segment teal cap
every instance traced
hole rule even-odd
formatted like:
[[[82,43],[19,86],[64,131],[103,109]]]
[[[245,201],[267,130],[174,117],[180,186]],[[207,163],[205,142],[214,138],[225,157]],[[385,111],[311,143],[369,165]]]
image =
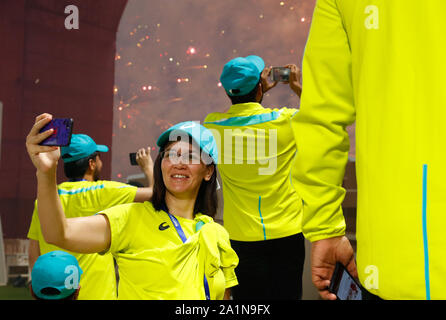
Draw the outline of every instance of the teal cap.
[[[77,259],[72,255],[66,252],[60,251],[52,251],[38,257],[34,265],[31,273],[32,281],[32,289],[35,295],[39,298],[49,300],[56,300],[66,298],[74,293],[79,287],[80,278],[83,272],[78,263]],[[56,289],[54,294],[49,294],[41,291],[46,288]]]
[[[170,141],[178,141],[178,137],[183,137],[185,134],[188,135],[199,145],[200,149],[209,155],[214,163],[214,164],[218,164],[218,149],[213,135],[211,131],[198,123],[199,122],[187,121],[186,122],[182,122],[175,125],[163,132],[159,137],[157,141],[157,145],[162,148]]]
[[[229,96],[242,96],[247,94],[254,89],[260,80],[260,76],[265,66],[263,59],[255,55],[251,55],[246,57],[240,57],[233,59],[226,63],[221,74],[220,81]]]
[[[108,152],[109,148],[104,145],[97,145],[92,138],[85,134],[73,134],[72,136],[70,145],[66,147],[61,147],[61,154],[62,158],[65,163],[73,162],[83,158],[85,158],[98,151],[101,152]]]

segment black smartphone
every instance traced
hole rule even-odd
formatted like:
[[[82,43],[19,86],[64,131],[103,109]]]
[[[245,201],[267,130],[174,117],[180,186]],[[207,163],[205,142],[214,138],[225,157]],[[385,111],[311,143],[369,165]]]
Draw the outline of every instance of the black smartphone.
[[[47,146],[66,146],[70,145],[73,128],[73,119],[69,118],[57,118],[52,120],[39,131],[44,132],[51,129],[54,129],[53,134],[46,139],[40,143],[40,145]]]
[[[273,67],[271,71],[271,79],[274,81],[284,82],[288,82],[289,81],[290,69],[286,67]]]
[[[329,288],[330,292],[335,294],[339,300],[362,300],[362,291],[361,287],[357,281],[353,278],[343,265],[339,262],[337,262],[335,268],[331,281]]]
[[[137,166],[138,164],[136,160],[136,153],[131,153],[129,154],[130,160],[130,162],[132,166]]]

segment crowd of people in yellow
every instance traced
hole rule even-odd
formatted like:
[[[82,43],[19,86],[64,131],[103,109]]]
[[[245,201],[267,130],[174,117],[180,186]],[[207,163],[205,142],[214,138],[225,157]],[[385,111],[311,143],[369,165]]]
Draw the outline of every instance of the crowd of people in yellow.
[[[202,123],[187,121],[172,126],[157,139],[158,153],[154,162],[148,148],[139,149],[136,160],[147,179],[147,187],[138,188],[122,183],[100,180],[101,163],[100,154],[109,150],[84,134],[74,134],[68,147],[50,147],[39,144],[54,132],[40,130],[53,119],[47,112],[37,116],[26,142],[28,154],[36,169],[37,199],[28,236],[31,240],[32,292],[38,299],[230,299],[300,299],[302,295],[302,276],[305,253],[304,238],[312,242],[311,264],[312,280],[323,299],[337,299],[336,295],[328,290],[336,262],[342,263],[353,277],[359,278],[365,299],[445,299],[442,287],[446,265],[442,253],[446,245],[442,232],[446,203],[442,186],[446,174],[443,167],[444,149],[440,147],[446,136],[443,124],[446,94],[441,85],[446,66],[442,58],[446,52],[446,46],[439,40],[446,30],[446,23],[439,15],[446,7],[443,0],[425,2],[368,0],[317,0],[302,66],[302,83],[300,69],[294,64],[287,65],[289,77],[284,81],[300,99],[300,108],[266,108],[261,105],[264,94],[280,82],[268,79],[272,71],[258,55],[235,58],[224,65],[220,79],[231,104],[227,111],[209,114]],[[357,256],[345,234],[345,222],[341,206],[346,191],[341,186],[350,148],[346,127],[356,122],[357,221]],[[54,271],[44,276],[48,259],[65,259],[61,267],[71,267],[61,250],[71,253],[80,265],[73,267],[67,287],[66,274]],[[218,208],[217,191],[219,187],[217,172],[221,176],[224,211],[223,226],[213,220]],[[56,170],[61,157],[68,181],[57,185]],[[119,271],[118,285],[115,276],[115,261]],[[51,280],[46,288],[42,278]]]

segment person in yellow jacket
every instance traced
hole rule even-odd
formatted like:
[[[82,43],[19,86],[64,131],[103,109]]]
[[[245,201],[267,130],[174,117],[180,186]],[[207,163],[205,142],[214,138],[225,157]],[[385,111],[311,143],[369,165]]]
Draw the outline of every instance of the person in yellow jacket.
[[[104,145],[97,145],[91,137],[85,134],[73,134],[69,146],[61,148],[62,158],[64,162],[64,172],[68,180],[59,184],[57,190],[65,214],[67,218],[91,216],[101,210],[121,204],[133,202],[142,202],[150,199],[152,195],[153,179],[153,163],[150,153],[150,149],[140,149],[137,154],[137,160],[140,167],[146,176],[148,187],[137,188],[130,185],[114,181],[101,180],[100,176],[102,168],[102,162],[100,156],[100,152],[108,152],[108,147]],[[85,254],[71,253],[76,257],[85,273],[81,281],[82,290],[79,294],[78,300],[114,300],[117,296],[116,276],[114,263],[112,255]],[[38,204],[36,200],[28,235],[30,240],[29,251],[29,259],[31,269],[38,256],[61,249],[46,242],[41,230],[38,212]]]
[[[238,284],[234,270],[238,262],[238,257],[231,247],[226,230],[212,219],[217,207],[217,194],[216,166],[218,155],[214,139],[209,131],[195,122],[180,123],[166,130],[157,141],[160,151],[154,163],[154,183],[152,201],[141,203],[123,204],[100,212],[94,216],[67,219],[64,214],[54,181],[56,164],[60,154],[58,147],[48,148],[38,144],[52,132],[37,133],[53,117],[48,114],[39,115],[27,139],[27,149],[30,157],[37,170],[38,208],[42,231],[47,241],[72,252],[110,254],[116,258],[120,276],[118,291],[118,299],[218,299],[229,298],[226,289]]]
[[[303,220],[303,233],[312,243],[312,260],[313,281],[324,298],[333,299],[326,289],[336,260],[343,262],[358,278],[368,294],[385,299],[446,299],[444,288],[446,269],[444,226],[445,222],[446,200],[444,193],[445,172],[444,167],[446,132],[444,122],[446,118],[446,91],[442,88],[446,67],[444,60],[446,46],[441,39],[446,31],[446,23],[440,14],[446,9],[446,3],[441,0],[424,1],[340,0],[317,0],[303,63],[303,89],[300,112],[293,120],[299,153],[296,163],[298,186],[304,201]],[[349,149],[349,142],[346,127],[356,121],[356,169],[358,194],[357,205],[357,269],[351,247],[345,236],[345,224],[341,206],[346,191],[341,187]]]
[[[220,78],[223,87],[232,104],[226,112],[214,112],[207,115],[203,125],[215,134],[220,156],[219,171],[222,181],[224,209],[223,216],[224,226],[228,230],[232,245],[241,260],[236,272],[240,283],[232,292],[234,300],[261,299],[300,299],[302,295],[302,277],[305,254],[304,238],[301,231],[302,201],[293,183],[294,178],[292,170],[297,151],[290,120],[297,113],[298,109],[292,108],[266,108],[261,105],[264,94],[279,83],[268,81],[268,76],[272,71],[259,56],[252,55],[245,57],[238,57],[231,60],[224,65]],[[300,71],[295,65],[287,65],[289,76],[288,85],[297,98],[301,94]]]

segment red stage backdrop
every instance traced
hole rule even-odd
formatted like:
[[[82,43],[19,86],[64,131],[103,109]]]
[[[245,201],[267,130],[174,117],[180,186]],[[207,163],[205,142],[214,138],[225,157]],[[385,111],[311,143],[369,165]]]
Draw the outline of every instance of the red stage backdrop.
[[[37,115],[44,112],[52,113],[56,117],[70,117],[74,119],[74,133],[87,133],[98,143],[111,147],[113,124],[113,97],[116,31],[127,0],[1,0],[0,5],[0,101],[3,105],[1,132],[0,185],[0,215],[5,238],[26,238],[31,218],[36,192],[35,171],[26,153],[25,142],[26,136]],[[74,4],[79,10],[79,29],[66,30],[64,21],[70,14],[65,12],[65,7]],[[109,179],[111,172],[111,151],[102,157],[104,166],[102,178]],[[63,168],[60,162],[58,174],[59,180],[63,181]]]

